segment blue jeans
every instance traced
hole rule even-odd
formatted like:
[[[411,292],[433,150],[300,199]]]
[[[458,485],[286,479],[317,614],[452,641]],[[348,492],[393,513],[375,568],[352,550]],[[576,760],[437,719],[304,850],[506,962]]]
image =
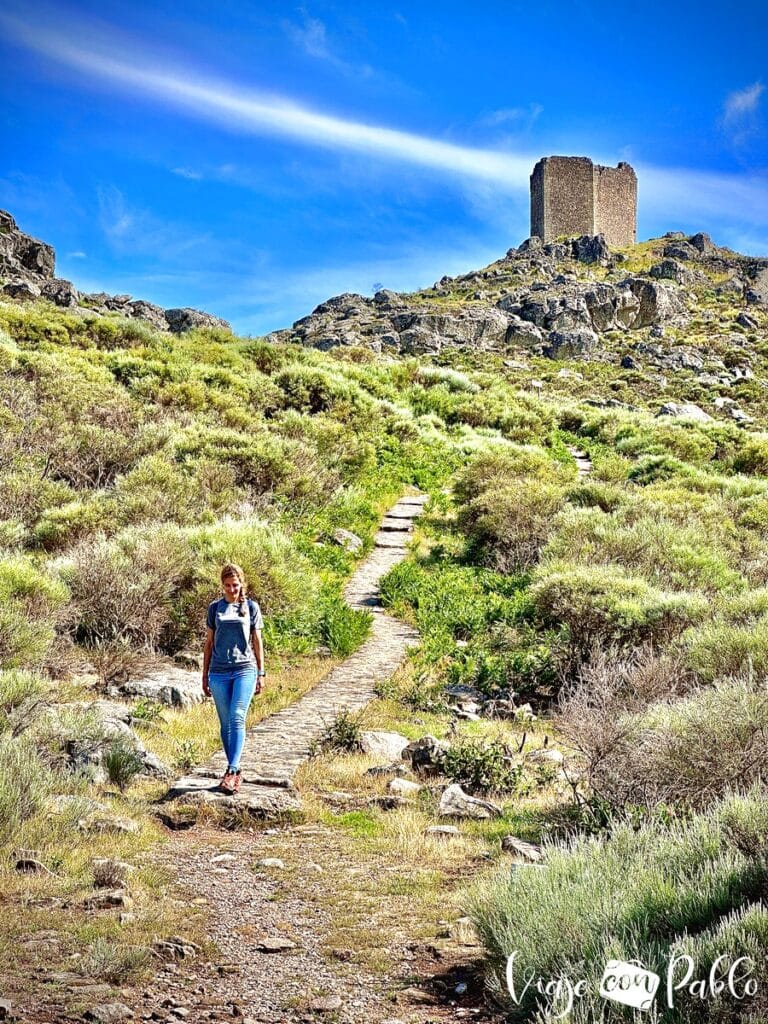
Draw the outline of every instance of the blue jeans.
[[[228,768],[238,769],[245,740],[245,725],[248,708],[254,693],[256,680],[256,667],[236,668],[223,672],[209,672],[209,684],[221,725],[221,739],[228,761]]]

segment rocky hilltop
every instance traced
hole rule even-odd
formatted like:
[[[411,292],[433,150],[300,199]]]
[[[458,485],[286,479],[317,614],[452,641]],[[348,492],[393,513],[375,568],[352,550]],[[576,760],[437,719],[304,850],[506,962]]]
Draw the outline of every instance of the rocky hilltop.
[[[272,333],[269,340],[304,344],[326,350],[341,346],[365,346],[377,352],[435,355],[450,346],[509,354],[611,361],[618,355],[630,369],[641,361],[669,369],[681,367],[707,373],[713,380],[749,372],[749,334],[764,326],[763,312],[768,308],[768,260],[743,256],[715,245],[706,234],[673,233],[622,251],[611,251],[600,234],[546,244],[532,237],[486,268],[453,278],[444,277],[429,289],[406,295],[382,289],[371,298],[347,293],[328,300],[288,329]],[[730,368],[721,357],[723,344],[729,349]]]
[[[45,299],[74,312],[103,315],[116,315],[146,321],[155,329],[177,333],[201,326],[232,330],[227,322],[208,313],[190,308],[165,309],[149,302],[134,299],[129,295],[109,295],[105,293],[82,293],[69,281],[55,276],[55,251],[51,246],[22,232],[10,213],[0,210],[0,290],[6,296],[18,299]]]

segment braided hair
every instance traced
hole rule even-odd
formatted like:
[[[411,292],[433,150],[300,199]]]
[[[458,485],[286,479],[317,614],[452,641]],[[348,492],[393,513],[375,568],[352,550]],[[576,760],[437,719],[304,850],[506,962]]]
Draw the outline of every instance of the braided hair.
[[[238,606],[238,616],[245,617],[247,611],[246,602],[246,595],[247,585],[242,567],[234,563],[226,563],[222,568],[220,576],[222,584],[225,579],[233,577],[237,578],[239,583]]]

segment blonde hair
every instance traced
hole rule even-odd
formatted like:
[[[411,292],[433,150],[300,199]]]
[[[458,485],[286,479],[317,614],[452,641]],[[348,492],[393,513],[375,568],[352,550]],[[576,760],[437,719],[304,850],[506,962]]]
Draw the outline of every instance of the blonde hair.
[[[238,598],[239,606],[238,613],[241,617],[245,617],[246,611],[244,604],[246,598],[247,584],[243,570],[240,566],[234,563],[227,563],[221,568],[220,579],[222,583],[227,579],[233,577],[238,579],[240,586]]]

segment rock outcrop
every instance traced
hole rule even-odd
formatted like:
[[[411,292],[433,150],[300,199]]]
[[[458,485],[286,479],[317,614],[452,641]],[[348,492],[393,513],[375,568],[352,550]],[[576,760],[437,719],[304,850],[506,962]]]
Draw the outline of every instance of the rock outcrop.
[[[105,293],[80,294],[72,282],[55,277],[55,252],[51,246],[22,232],[9,212],[0,210],[0,290],[5,297],[20,300],[45,299],[60,307],[72,309],[76,314],[109,316],[113,315],[145,321],[155,329],[179,334],[197,327],[205,327],[231,331],[230,325],[226,321],[211,314],[190,308],[167,309],[142,300],[135,300],[129,295],[109,295]]]
[[[600,235],[547,243],[532,237],[485,269],[454,278],[444,277],[430,289],[408,295],[381,289],[371,298],[348,293],[329,299],[288,329],[268,335],[273,342],[293,342],[326,350],[342,346],[364,346],[376,352],[435,355],[450,347],[502,353],[518,352],[554,358],[607,359],[603,336],[607,331],[626,336],[629,345],[649,344],[649,339],[686,327],[697,312],[691,288],[697,283],[709,284],[708,272],[720,279],[727,272],[727,286],[735,301],[755,305],[768,301],[768,261],[746,258],[716,246],[707,235],[672,235],[658,241],[655,263],[642,272],[627,273],[627,257],[611,251]]]

